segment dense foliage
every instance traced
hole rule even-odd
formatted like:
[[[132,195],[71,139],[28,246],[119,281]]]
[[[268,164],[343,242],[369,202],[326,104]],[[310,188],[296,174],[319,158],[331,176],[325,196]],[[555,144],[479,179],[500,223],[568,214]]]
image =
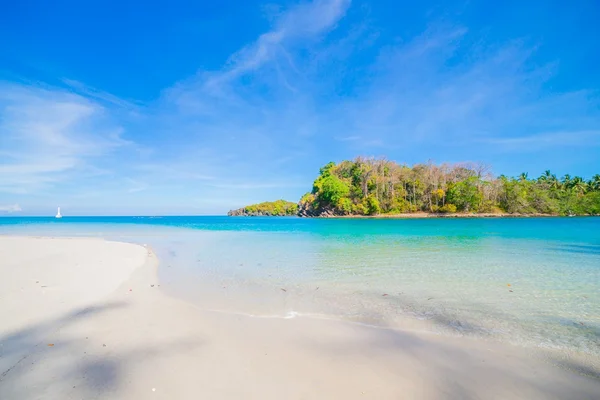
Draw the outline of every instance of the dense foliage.
[[[282,200],[278,200],[273,202],[265,202],[244,207],[236,210],[232,210],[228,212],[228,216],[295,216],[298,212],[298,204]]]
[[[600,215],[600,175],[595,175],[590,181],[566,175],[561,179],[547,171],[537,179],[529,179],[526,173],[514,178],[503,176],[494,178],[485,164],[418,164],[411,167],[383,159],[372,159],[358,158],[353,161],[344,161],[338,164],[330,163],[321,168],[319,176],[314,182],[312,191],[303,196],[300,202],[299,214],[305,216],[398,214],[415,212],[452,213],[457,212],[474,213],[547,214],[558,215]]]

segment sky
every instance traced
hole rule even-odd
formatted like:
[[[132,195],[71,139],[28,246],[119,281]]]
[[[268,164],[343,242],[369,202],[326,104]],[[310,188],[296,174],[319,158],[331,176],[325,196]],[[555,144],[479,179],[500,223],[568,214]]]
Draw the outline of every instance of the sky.
[[[23,1],[6,3],[0,16],[0,215],[53,215],[59,205],[64,215],[214,215],[252,203],[280,198],[296,201],[310,189],[321,165],[362,155],[388,158],[400,163],[481,161],[491,165],[495,174],[537,176],[548,169],[560,176],[567,173],[588,178],[600,171],[600,4],[594,0],[561,1],[543,0],[493,2],[469,0],[454,1],[344,0],[286,1],[116,1]]]

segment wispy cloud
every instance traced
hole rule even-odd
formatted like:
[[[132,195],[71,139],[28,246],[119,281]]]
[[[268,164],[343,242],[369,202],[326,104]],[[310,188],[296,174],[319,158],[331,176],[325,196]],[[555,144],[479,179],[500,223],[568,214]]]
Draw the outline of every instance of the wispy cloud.
[[[313,40],[332,29],[338,21],[342,18],[350,4],[350,0],[318,0],[308,3],[302,3],[284,12],[276,19],[272,30],[263,34],[254,42],[248,45],[231,56],[223,71],[208,76],[204,83],[204,89],[215,91],[219,85],[248,73],[255,71],[271,62],[285,62],[294,68],[294,64],[286,47],[291,46],[303,40]],[[290,83],[284,79],[283,83],[290,89]]]
[[[484,139],[484,142],[495,145],[503,146],[512,151],[527,151],[532,146],[538,149],[548,147],[562,147],[600,146],[600,130],[584,130],[582,131],[561,131],[535,134],[516,137],[495,137]]]
[[[19,204],[13,204],[11,205],[0,205],[0,212],[11,213],[18,212],[22,211],[21,206],[20,208]]]
[[[119,148],[133,144],[122,137],[122,128],[110,121],[104,108],[86,98],[62,91],[0,83],[0,138],[2,162],[0,164],[0,191],[19,193],[26,193],[39,190],[63,181],[71,174],[84,175],[88,173],[94,175],[99,169],[91,162]]]
[[[281,116],[274,114],[273,101],[282,99],[280,95],[302,97],[296,87],[298,79],[304,80],[297,51],[320,42],[327,33],[334,29],[350,5],[350,0],[317,0],[298,4],[280,13],[274,18],[271,30],[262,34],[255,40],[231,55],[220,70],[214,71],[201,70],[192,78],[183,80],[171,88],[165,90],[164,96],[165,104],[175,104],[180,112],[196,116],[195,121],[207,124],[220,119],[221,115],[226,114],[230,117],[221,126],[232,126],[227,130],[235,132],[242,128],[247,132],[257,125],[263,130]],[[302,112],[304,116],[302,125],[309,123],[311,109],[307,110],[298,101],[294,101],[295,109],[288,109],[288,114]],[[298,131],[302,131],[303,126],[298,126]],[[234,126],[242,121],[242,126]]]
[[[352,135],[348,136],[338,136],[334,137],[334,139],[342,142],[347,142],[356,141],[361,139],[361,136],[355,135]]]
[[[161,160],[153,160],[153,163],[146,163],[133,166],[133,170],[154,180],[165,178],[171,181],[207,181],[216,180],[215,176],[201,172],[204,168],[200,167],[205,163],[201,162],[192,162],[195,160],[190,160],[186,163],[176,162],[170,160],[166,162],[161,162]]]
[[[112,94],[84,84],[84,83],[71,79],[63,78],[62,82],[79,95],[104,104],[115,106],[131,111],[136,112],[140,110],[144,105],[140,103],[126,100]]]
[[[148,189],[150,185],[144,182],[142,182],[129,178],[125,178],[125,181],[128,183],[129,187],[127,190],[127,193],[136,193],[141,192]]]
[[[344,142],[363,148],[376,147],[380,147],[385,145],[384,141],[381,139],[368,137],[368,136],[365,137],[357,135],[353,135],[349,136],[339,137],[334,137],[333,139],[340,142]]]
[[[324,120],[329,131],[338,132],[335,139],[356,152],[371,145],[384,145],[391,153],[415,146],[443,144],[468,146],[475,143],[501,143],[507,146],[495,147],[494,151],[511,149],[508,145],[521,145],[520,151],[536,152],[541,147],[560,147],[566,136],[570,136],[569,145],[582,146],[600,122],[597,97],[588,91],[547,93],[542,89],[556,73],[556,64],[534,62],[535,46],[527,45],[520,40],[486,47],[474,39],[465,27],[434,24],[422,34],[408,41],[382,48],[374,62],[361,75],[368,77],[354,76],[362,85],[355,95],[338,98],[326,111],[328,118]],[[527,146],[535,142],[541,146]]]
[[[304,182],[300,183],[288,182],[244,182],[242,183],[213,184],[208,184],[208,186],[216,188],[225,189],[249,189],[251,190],[258,189],[289,188],[307,187],[307,184]]]
[[[222,184],[234,190],[241,180],[255,180],[258,175],[267,183],[252,186],[257,190],[278,185],[289,171],[289,164],[281,161],[290,159],[290,154],[297,161],[310,154],[312,145],[308,139],[318,131],[320,114],[316,111],[306,74],[310,74],[311,61],[298,55],[303,51],[313,54],[344,16],[350,4],[349,0],[318,0],[298,4],[276,14],[269,30],[230,56],[221,69],[214,71],[201,70],[193,78],[185,79],[163,92],[157,117],[162,125],[167,121],[177,123],[177,133],[171,133],[170,140],[177,141],[179,136],[195,145],[181,150],[170,160],[179,165],[186,164],[186,170],[218,178]],[[198,164],[194,169],[192,160]]]

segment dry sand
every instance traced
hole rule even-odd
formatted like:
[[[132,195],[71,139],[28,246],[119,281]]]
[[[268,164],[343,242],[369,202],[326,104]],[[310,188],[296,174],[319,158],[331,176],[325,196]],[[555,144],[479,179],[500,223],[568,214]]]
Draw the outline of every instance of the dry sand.
[[[304,318],[286,319],[260,319],[228,314],[213,313],[163,294],[157,278],[158,259],[142,246],[90,239],[53,239],[0,237],[0,399],[358,399],[565,399],[600,399],[600,382],[591,370],[585,375],[544,362],[522,349],[463,338],[451,338],[405,331],[372,328],[349,323]],[[570,365],[585,372],[584,366]]]

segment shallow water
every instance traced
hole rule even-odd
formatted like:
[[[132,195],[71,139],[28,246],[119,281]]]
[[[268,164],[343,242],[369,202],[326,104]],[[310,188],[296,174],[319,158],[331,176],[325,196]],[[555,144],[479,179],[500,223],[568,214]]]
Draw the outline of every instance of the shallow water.
[[[195,302],[208,309],[266,317],[290,317],[299,314],[346,319],[370,324],[425,329],[445,334],[486,337],[527,346],[549,347],[600,357],[600,218],[424,219],[375,220],[272,218],[186,217],[70,217],[62,218],[0,218],[0,234],[75,236],[97,236],[151,245],[161,260],[160,277],[167,291]]]

